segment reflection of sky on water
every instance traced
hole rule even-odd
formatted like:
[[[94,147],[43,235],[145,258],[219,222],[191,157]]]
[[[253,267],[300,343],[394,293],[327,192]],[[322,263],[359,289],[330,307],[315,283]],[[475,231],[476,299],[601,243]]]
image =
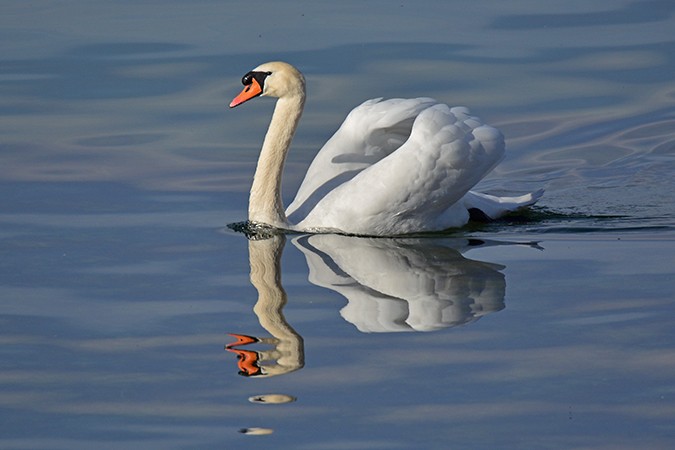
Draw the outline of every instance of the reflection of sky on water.
[[[674,11],[672,1],[519,2],[256,2],[255,8],[241,2],[118,1],[25,2],[9,0],[0,4],[0,136],[0,233],[3,255],[0,265],[0,448],[222,448],[268,438],[279,448],[447,448],[447,442],[477,448],[528,446],[669,448],[675,438],[672,272],[673,170],[675,146]],[[483,185],[485,189],[506,192],[548,187],[542,205],[556,211],[627,216],[622,218],[584,220],[573,217],[479,229],[470,233],[512,241],[542,241],[543,252],[515,245],[471,249],[470,258],[504,266],[506,308],[468,325],[432,333],[362,334],[339,316],[346,300],[338,293],[309,284],[306,257],[292,245],[286,249],[282,279],[290,300],[284,311],[289,322],[305,339],[306,367],[260,383],[237,376],[226,351],[227,333],[263,333],[252,310],[256,294],[248,279],[246,240],[220,228],[243,217],[252,170],[273,103],[262,100],[232,112],[225,109],[243,74],[261,61],[278,58],[294,61],[308,75],[309,99],[285,178],[286,199],[291,196],[312,156],[352,107],[369,97],[430,95],[453,104],[464,104],[505,132],[510,150],[506,159]],[[297,402],[263,408],[246,400],[263,393],[289,393]],[[272,437],[249,437],[236,433],[243,427],[274,429]]]
[[[241,37],[235,41],[243,47],[233,54],[218,39],[202,42],[203,36],[192,36],[192,40],[162,39],[157,35],[109,41],[102,34],[114,19],[94,31],[78,27],[81,33],[92,33],[89,43],[72,47],[65,35],[53,40],[67,47],[42,58],[30,44],[23,55],[11,55],[4,69],[3,109],[6,113],[1,126],[5,141],[0,176],[7,181],[122,181],[153,189],[245,191],[272,105],[264,100],[239,111],[226,111],[225,104],[237,89],[239,76],[262,60],[279,57],[293,61],[307,72],[309,87],[307,112],[297,136],[287,172],[285,194],[290,197],[312,155],[352,107],[370,96],[431,96],[456,104],[470,105],[472,110],[504,130],[510,150],[506,160],[484,184],[490,190],[513,192],[548,187],[546,205],[565,208],[568,194],[582,210],[592,210],[612,201],[598,191],[566,192],[580,184],[597,188],[631,186],[632,203],[644,203],[654,192],[638,192],[641,181],[658,184],[657,191],[674,192],[667,177],[673,160],[673,43],[660,25],[668,20],[630,20],[631,6],[604,25],[574,27],[579,8],[567,14],[555,9],[551,17],[563,18],[531,39],[532,29],[517,31],[523,16],[509,8],[513,22],[498,9],[475,16],[465,11],[459,31],[474,22],[499,24],[485,33],[449,33],[401,44],[387,37],[350,44],[351,34],[331,37],[328,29],[309,45],[294,46],[291,32],[282,51],[235,57],[253,44]],[[525,54],[477,55],[481,48],[497,49],[514,44],[501,34],[511,35]],[[31,25],[47,32],[56,26],[50,7]],[[655,201],[672,216],[672,196]],[[545,47],[552,34],[566,33],[554,46]],[[175,18],[169,6],[166,16],[155,18],[158,25]],[[490,36],[490,42],[464,42],[483,34]],[[632,38],[630,47],[618,47],[622,38]],[[531,9],[536,24],[547,19]],[[430,25],[412,24],[427,31]],[[330,23],[340,23],[340,13]],[[331,41],[321,48],[322,38]]]
[[[30,5],[20,1],[8,1],[3,4],[3,29],[15,42],[10,55],[22,58],[28,50],[39,55],[50,54],[85,40],[100,42],[114,38],[118,42],[179,42],[196,47],[189,52],[240,54],[316,49],[334,45],[382,42],[450,43],[463,46],[466,54],[512,57],[535,53],[542,49],[633,46],[672,40],[673,4],[667,0],[620,2],[610,0],[598,2],[571,1],[560,4],[550,4],[532,0],[503,3],[485,2],[457,2],[450,5],[443,1],[391,2],[384,0],[364,2],[348,1],[330,5],[307,1],[281,3],[267,0],[258,1],[254,10],[243,2],[196,1],[186,10],[183,2],[175,0],[163,1],[159,12],[156,2],[119,1],[112,5],[99,1]]]
[[[289,252],[285,259],[289,271],[281,275],[291,301],[285,310],[289,321],[305,338],[308,364],[303,370],[262,384],[246,384],[235,376],[231,361],[223,362],[224,327],[244,332],[257,329],[251,310],[255,294],[240,281],[229,280],[230,271],[213,276],[187,248],[203,244],[208,233],[196,233],[183,239],[184,251],[152,247],[150,237],[134,233],[129,243],[137,258],[111,255],[91,268],[84,264],[97,256],[100,247],[72,249],[82,262],[77,274],[97,278],[71,281],[73,292],[45,292],[41,302],[32,303],[39,291],[28,289],[14,299],[26,298],[13,309],[3,306],[5,325],[2,340],[5,349],[22,348],[11,370],[2,370],[0,404],[20,422],[26,415],[44,417],[69,430],[67,419],[75,416],[85,429],[78,439],[63,445],[85,448],[87,438],[99,442],[92,433],[113,433],[121,426],[130,437],[156,432],[179,438],[170,444],[153,438],[154,445],[175,448],[209,438],[229,440],[242,425],[266,425],[279,430],[296,430],[299,423],[316,423],[316,432],[300,439],[310,449],[327,435],[343,442],[326,424],[348,414],[359,449],[373,441],[358,428],[387,430],[376,437],[387,442],[410,442],[410,425],[424,434],[468,442],[484,431],[486,423],[509,444],[513,436],[533,425],[551,435],[560,445],[596,435],[595,428],[609,427],[614,435],[605,442],[622,442],[654,423],[665,427],[675,419],[671,399],[675,367],[670,341],[651,342],[654,336],[670,337],[673,303],[667,293],[673,282],[668,263],[673,251],[661,241],[619,240],[548,239],[544,252],[521,246],[476,247],[470,256],[503,265],[508,278],[507,308],[456,332],[415,335],[358,335],[339,317],[338,310],[345,302],[299,283],[298,276],[307,276],[301,252]],[[256,408],[245,400],[262,392],[292,392],[299,400],[280,409]],[[243,238],[229,242],[213,240],[214,252],[228,254],[223,246],[235,243],[235,265],[245,260]],[[151,273],[127,274],[117,265],[159,259]],[[125,281],[116,293],[108,287],[118,281]],[[87,286],[97,279],[104,292]],[[578,420],[571,429],[559,427],[570,420]],[[625,425],[625,430],[615,430],[616,420]],[[200,287],[191,295],[182,289]],[[180,418],[182,426],[167,425]],[[656,432],[654,443],[664,442]]]

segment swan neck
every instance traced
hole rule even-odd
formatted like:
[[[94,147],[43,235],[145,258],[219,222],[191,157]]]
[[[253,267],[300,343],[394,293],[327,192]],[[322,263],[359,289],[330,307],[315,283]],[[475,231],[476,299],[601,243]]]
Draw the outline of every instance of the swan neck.
[[[288,225],[281,196],[282,173],[288,151],[304,107],[304,94],[278,98],[270,124],[264,140],[253,181],[249,202],[249,220],[253,222],[262,223],[282,228]]]

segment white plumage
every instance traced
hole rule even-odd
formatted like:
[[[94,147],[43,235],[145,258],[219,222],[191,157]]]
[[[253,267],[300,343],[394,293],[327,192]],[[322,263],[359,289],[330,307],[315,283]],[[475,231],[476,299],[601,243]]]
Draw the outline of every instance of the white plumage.
[[[496,197],[469,191],[503,159],[505,146],[503,136],[497,129],[484,124],[464,107],[451,108],[428,98],[379,100],[369,100],[352,110],[342,125],[319,152],[310,166],[295,198],[284,214],[280,198],[281,167],[304,104],[304,78],[296,69],[285,63],[275,62],[261,65],[245,76],[244,83],[260,84],[258,93],[248,85],[230,106],[235,106],[258,95],[272,95],[280,97],[264,143],[254,181],[249,208],[249,220],[287,229],[314,232],[336,232],[366,235],[393,235],[442,230],[465,225],[469,219],[469,210],[475,207],[494,220],[510,211],[534,204],[541,195],[541,191],[519,197]],[[276,206],[279,211],[268,211]]]

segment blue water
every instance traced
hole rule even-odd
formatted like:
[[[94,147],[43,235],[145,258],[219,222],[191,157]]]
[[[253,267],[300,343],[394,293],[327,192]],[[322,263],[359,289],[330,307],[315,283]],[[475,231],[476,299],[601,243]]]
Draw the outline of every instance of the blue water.
[[[0,251],[0,449],[192,449],[252,447],[290,449],[672,448],[675,443],[675,142],[675,8],[669,1],[539,2],[255,2],[104,1],[37,2],[9,0],[0,5]],[[295,235],[250,241],[226,225],[244,220],[252,173],[273,102],[262,99],[228,111],[244,72],[272,58],[290,61],[306,73],[309,100],[284,175],[284,197],[290,201],[313,155],[353,107],[369,97],[430,96],[454,105],[464,105],[506,134],[507,159],[480,185],[481,190],[504,195],[546,188],[541,204],[528,214],[491,224],[476,224],[446,235],[390,239]]]

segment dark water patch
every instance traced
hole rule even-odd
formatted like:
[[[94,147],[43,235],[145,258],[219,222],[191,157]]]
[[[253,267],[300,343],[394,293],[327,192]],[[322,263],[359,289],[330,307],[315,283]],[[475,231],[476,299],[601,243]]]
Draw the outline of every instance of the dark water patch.
[[[61,55],[48,58],[29,60],[4,60],[0,75],[9,81],[0,82],[0,88],[5,85],[13,95],[21,91],[45,99],[78,100],[89,99],[118,99],[166,95],[184,90],[197,78],[200,70],[196,68],[190,76],[172,73],[171,67],[177,63],[199,66],[204,58],[176,55],[175,52],[189,47],[170,44],[117,44],[111,43],[77,47]],[[138,57],[147,58],[150,53],[157,56],[139,63]],[[142,73],[143,67],[153,67],[149,73]],[[137,72],[140,64],[141,72]]]
[[[118,183],[87,183],[65,182],[61,183],[15,182],[0,183],[0,188],[3,193],[2,214],[15,213],[65,214],[74,213],[100,213],[142,211],[147,211],[148,205],[136,203],[136,209],[133,201],[138,195],[138,191]]]
[[[336,46],[327,49],[307,50],[299,52],[294,51],[282,53],[260,55],[261,61],[279,59],[280,55],[302,68],[303,72],[318,74],[329,73],[333,74],[361,72],[364,65],[369,65],[376,61],[405,58],[409,65],[414,65],[416,60],[428,61],[457,60],[467,60],[472,58],[461,55],[462,51],[471,47],[464,45],[429,43],[402,43],[353,44]],[[332,56],[326,59],[326,53]]]
[[[490,27],[494,29],[511,30],[530,30],[550,28],[561,28],[594,27],[612,25],[623,25],[659,22],[672,15],[675,11],[675,4],[669,0],[653,0],[649,1],[638,1],[630,3],[620,9],[614,10],[591,12],[544,14],[519,14],[505,15],[494,20]]]
[[[136,134],[121,134],[98,136],[81,139],[77,141],[77,144],[89,147],[120,147],[146,144],[159,141],[167,137],[167,134],[153,133],[138,133]]]
[[[189,45],[164,42],[128,42],[110,43],[102,43],[77,46],[66,53],[66,55],[70,56],[90,58],[112,58],[138,56],[140,55],[147,57],[154,55],[159,55],[166,56],[167,53],[172,53],[188,51],[194,47]]]
[[[178,212],[189,210],[199,210],[215,200],[208,195],[196,194],[183,199],[184,194],[167,192],[161,194],[155,193],[151,201],[147,201],[148,193],[121,183],[105,182],[88,182],[84,183],[74,182],[9,182],[0,184],[0,189],[3,193],[1,214],[15,214],[19,213],[67,215],[72,214],[88,214],[92,215],[116,213],[125,214],[133,213]],[[168,201],[176,197],[178,201]]]

